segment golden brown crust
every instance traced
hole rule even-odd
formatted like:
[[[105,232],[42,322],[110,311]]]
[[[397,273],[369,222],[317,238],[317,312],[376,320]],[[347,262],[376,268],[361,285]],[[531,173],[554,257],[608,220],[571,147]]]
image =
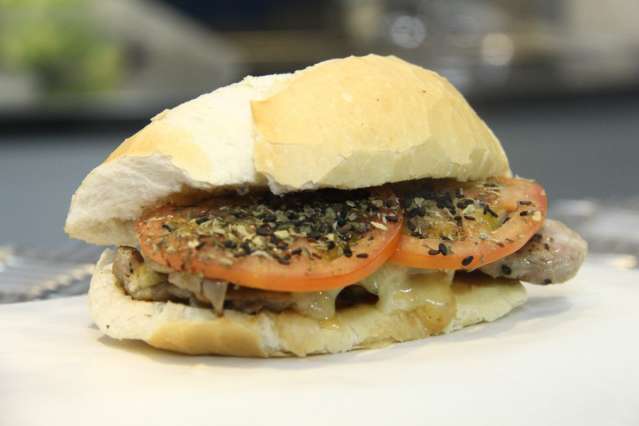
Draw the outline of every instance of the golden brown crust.
[[[332,320],[319,321],[292,312],[274,313],[264,312],[253,316],[228,310],[223,317],[218,317],[210,310],[172,303],[134,301],[117,286],[111,268],[112,254],[107,249],[98,262],[89,293],[92,317],[102,332],[116,339],[133,339],[142,340],[158,348],[189,354],[216,354],[257,357],[290,356],[343,352],[355,349],[377,347],[384,344],[419,339],[442,331],[446,333],[483,321],[493,321],[525,302],[526,294],[522,285],[515,281],[489,279],[478,284],[458,282],[454,284],[457,313],[443,331],[437,318],[433,318],[430,310],[418,308],[411,311],[382,312],[374,306],[360,306],[340,311]]]
[[[236,355],[254,357],[264,357],[269,355],[259,343],[261,339],[252,324],[245,324],[227,317],[223,317],[216,321],[193,323],[186,321],[177,321],[165,324],[151,335],[148,342],[151,346],[176,352],[195,355],[202,354]]]
[[[436,73],[408,63],[392,56],[384,57],[369,55],[323,62],[296,73],[281,90],[263,100],[252,101],[252,112],[258,136],[255,149],[255,164],[258,171],[268,176],[273,187],[291,189],[328,187],[353,188],[427,177],[436,178],[452,177],[462,181],[510,174],[507,159],[498,140],[460,94],[447,80]]]

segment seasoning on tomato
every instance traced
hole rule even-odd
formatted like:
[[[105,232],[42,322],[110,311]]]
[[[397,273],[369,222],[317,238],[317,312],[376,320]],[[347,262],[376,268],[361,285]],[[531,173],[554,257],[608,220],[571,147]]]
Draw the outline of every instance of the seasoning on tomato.
[[[239,198],[215,198],[193,206],[179,207],[168,205],[146,213],[136,225],[141,251],[145,257],[174,270],[201,274],[208,278],[223,280],[244,286],[275,291],[316,291],[342,287],[360,281],[384,264],[396,251],[403,224],[399,200],[388,188],[350,191],[325,190],[287,195],[282,197],[269,194],[256,195]]]
[[[398,249],[390,261],[407,266],[425,269],[460,269],[471,270],[500,259],[518,250],[539,230],[545,220],[547,209],[547,199],[544,189],[538,184],[529,180],[510,178],[493,178],[478,182],[459,182],[448,180],[436,180],[417,185],[398,186],[397,190],[405,211],[405,223]]]

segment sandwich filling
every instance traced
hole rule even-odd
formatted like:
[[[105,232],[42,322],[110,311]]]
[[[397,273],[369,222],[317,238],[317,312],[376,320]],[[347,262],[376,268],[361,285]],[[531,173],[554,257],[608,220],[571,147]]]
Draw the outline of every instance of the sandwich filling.
[[[169,301],[211,308],[221,316],[227,308],[251,314],[263,311],[278,312],[289,310],[320,320],[330,319],[337,310],[361,304],[373,304],[384,311],[407,310],[428,306],[443,327],[454,314],[454,300],[450,287],[455,274],[472,272],[481,281],[482,274],[547,284],[565,281],[574,275],[585,258],[586,244],[577,234],[557,222],[546,220],[546,198],[543,189],[536,183],[520,179],[497,178],[479,182],[463,182],[430,180],[352,191],[324,190],[280,196],[261,194],[217,198],[187,206],[168,205],[148,211],[136,225],[139,248],[119,247],[112,269],[124,291],[136,300]]]

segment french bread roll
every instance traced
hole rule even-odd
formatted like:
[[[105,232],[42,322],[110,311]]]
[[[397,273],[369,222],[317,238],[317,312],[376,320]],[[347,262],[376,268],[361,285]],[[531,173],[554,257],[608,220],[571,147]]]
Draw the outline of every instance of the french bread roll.
[[[445,77],[393,57],[370,56],[329,60],[290,74],[248,77],[237,83],[206,94],[153,117],[150,124],[124,142],[86,177],[73,196],[64,230],[72,237],[96,244],[140,247],[132,227],[146,209],[166,202],[187,203],[229,191],[268,190],[276,194],[323,188],[353,189],[424,178],[450,178],[462,181],[511,175],[505,153],[496,137]],[[449,318],[441,318],[423,306],[390,310],[366,304],[340,309],[328,323],[288,311],[277,313],[264,310],[252,316],[229,308],[220,318],[209,309],[168,302],[135,301],[123,291],[111,269],[112,253],[105,251],[96,268],[89,295],[92,316],[102,332],[116,339],[137,339],[163,349],[190,354],[214,354],[264,357],[334,353],[447,333],[475,323],[495,320],[526,301],[525,288],[517,281],[487,278],[469,284],[457,276],[450,288]]]

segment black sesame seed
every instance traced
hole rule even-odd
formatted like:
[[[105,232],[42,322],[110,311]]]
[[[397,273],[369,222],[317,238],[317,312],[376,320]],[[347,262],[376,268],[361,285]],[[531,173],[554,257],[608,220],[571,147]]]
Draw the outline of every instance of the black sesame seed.
[[[208,220],[208,217],[204,216],[203,216],[195,219],[195,223],[198,225],[200,225]]]
[[[501,272],[505,275],[509,275],[512,273],[512,269],[507,265],[506,264],[502,264],[501,267]]]
[[[445,244],[441,243],[440,243],[438,247],[440,253],[444,256],[446,256],[448,253],[448,248]]]
[[[394,223],[398,222],[399,218],[395,215],[386,215],[385,218],[388,222]]]
[[[352,257],[353,253],[350,247],[348,246],[347,246],[343,248],[343,252],[344,256],[348,257],[348,258]]]
[[[302,253],[302,249],[301,248],[297,248],[291,251],[291,255],[297,256],[301,254]]]
[[[280,241],[276,243],[276,247],[281,250],[287,250],[289,246],[289,244],[283,241]]]
[[[472,255],[464,258],[461,263],[462,263],[463,266],[467,266],[471,264],[474,258]]]
[[[248,241],[244,241],[241,245],[241,247],[245,252],[250,253],[252,250]]]
[[[334,249],[336,246],[335,242],[331,241],[328,241],[326,245],[327,249],[330,250]]]
[[[525,216],[528,216],[529,212],[527,211],[523,211],[518,214],[523,217]]]
[[[162,224],[162,228],[169,232],[172,232],[173,230],[173,229],[170,225],[166,224]]]
[[[361,258],[363,259],[368,258],[368,254],[366,253],[360,253],[356,255],[357,258]]]
[[[317,240],[321,238],[322,234],[320,231],[316,230],[312,230],[309,234],[308,237],[311,239]]]
[[[271,235],[272,231],[270,227],[266,225],[261,225],[256,229],[256,233],[261,236],[266,236]]]
[[[465,217],[463,218],[470,221],[474,221],[476,220],[475,218],[471,216],[466,215],[462,217]]]
[[[526,205],[531,205],[532,203],[532,201],[526,200],[519,200],[519,204],[521,205],[528,206]]]
[[[432,256],[440,254],[440,251],[435,249],[429,249],[428,252],[428,254]]]
[[[407,211],[407,215],[409,218],[413,218],[417,216],[423,216],[425,213],[424,209],[420,207],[414,207]]]
[[[274,214],[270,213],[266,215],[262,218],[262,219],[267,222],[274,222],[276,221],[276,217]]]
[[[483,212],[484,210],[484,214],[488,214],[496,218],[498,217],[497,213],[492,210],[489,205],[484,205]]]
[[[474,201],[471,199],[465,198],[467,199],[463,199],[457,202],[456,206],[460,209],[464,209],[470,205],[474,204]]]

